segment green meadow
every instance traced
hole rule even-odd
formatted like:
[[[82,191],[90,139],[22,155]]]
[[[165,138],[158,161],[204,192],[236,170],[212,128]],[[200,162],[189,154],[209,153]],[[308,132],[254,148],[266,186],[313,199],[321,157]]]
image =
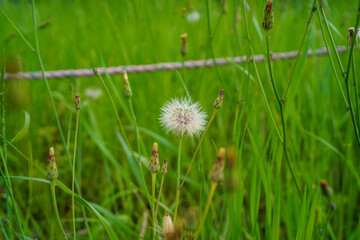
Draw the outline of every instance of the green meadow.
[[[77,0],[0,0],[0,48],[1,52],[0,111],[1,120],[0,155],[0,239],[291,239],[342,239],[355,240],[360,238],[360,111],[357,80],[360,66],[359,1],[307,0],[302,1],[230,0],[83,1]],[[127,73],[128,79],[122,74],[97,73],[97,68],[173,62],[183,65],[185,61],[207,59],[216,66],[164,71]],[[66,70],[67,69],[95,69],[93,76],[28,79],[5,78],[9,73]],[[299,55],[288,59],[272,59],[272,54],[296,51]],[[307,57],[307,51],[326,48],[330,54]],[[175,99],[186,99],[178,107],[163,109]],[[226,58],[227,66],[217,66],[215,58]],[[232,61],[235,56],[247,56],[241,65]],[[255,55],[264,55],[264,61],[251,61]],[[336,51],[341,45],[346,51]],[[167,158],[167,172],[163,167]]]

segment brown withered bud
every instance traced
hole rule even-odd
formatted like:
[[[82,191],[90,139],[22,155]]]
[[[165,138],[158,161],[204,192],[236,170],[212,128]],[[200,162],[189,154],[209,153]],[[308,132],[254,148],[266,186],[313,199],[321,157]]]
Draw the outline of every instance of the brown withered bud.
[[[186,57],[185,56],[187,52],[187,34],[185,33],[180,36],[180,37],[182,41],[182,46],[180,50],[182,57]]]
[[[268,0],[266,6],[264,13],[263,21],[262,23],[262,27],[263,27],[265,31],[268,31],[273,27],[274,23],[273,8],[272,0]]]
[[[217,183],[222,181],[224,177],[225,156],[225,148],[220,148],[218,154],[217,158],[214,164],[210,173],[210,180],[213,182],[217,182]]]
[[[216,109],[220,109],[222,106],[224,94],[224,89],[222,89],[215,101],[214,104],[214,108]]]
[[[328,184],[326,180],[322,179],[320,181],[320,186],[321,184],[322,191],[324,195],[324,196],[329,197],[331,197],[333,195],[333,191],[331,187]]]
[[[162,169],[161,167],[161,172],[162,174],[166,174],[167,172],[167,160],[165,157],[163,164]]]
[[[51,181],[57,179],[58,175],[57,167],[55,159],[54,150],[54,149],[52,146],[49,151],[49,155],[47,163],[47,178]]]
[[[184,7],[183,9],[182,7],[182,17],[185,18],[186,16],[187,10],[188,9]]]
[[[128,76],[126,70],[123,71],[124,81],[124,93],[127,98],[128,98],[132,97],[133,94],[131,88],[128,78]]]
[[[77,111],[79,111],[81,107],[81,105],[80,96],[78,95],[75,96],[74,106]]]
[[[159,159],[158,150],[158,144],[155,142],[154,141],[152,153],[149,164],[149,171],[152,173],[157,173],[160,169]]]
[[[355,29],[354,27],[350,27],[349,29],[348,27],[348,46],[350,47],[352,46],[352,42],[354,38],[354,34],[357,34],[355,33]],[[355,41],[354,45],[357,45],[357,37],[355,37]]]

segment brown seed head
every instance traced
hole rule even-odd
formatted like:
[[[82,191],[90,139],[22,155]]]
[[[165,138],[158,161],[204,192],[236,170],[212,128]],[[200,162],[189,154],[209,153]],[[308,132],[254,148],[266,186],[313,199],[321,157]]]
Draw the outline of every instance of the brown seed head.
[[[81,103],[80,96],[78,95],[75,96],[74,106],[77,111],[79,111],[81,107]]]
[[[274,23],[273,8],[272,0],[268,0],[266,6],[264,13],[263,21],[262,23],[262,27],[263,27],[265,31],[268,31],[273,27]]]

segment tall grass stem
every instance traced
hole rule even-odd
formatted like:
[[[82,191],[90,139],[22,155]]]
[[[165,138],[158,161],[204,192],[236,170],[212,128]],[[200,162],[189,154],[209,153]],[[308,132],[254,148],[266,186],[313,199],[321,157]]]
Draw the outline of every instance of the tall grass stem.
[[[55,214],[56,219],[65,239],[69,239],[67,237],[67,235],[62,225],[57,206],[56,196],[55,189],[55,185],[54,181],[51,181],[50,184],[51,194],[53,206]]]
[[[176,199],[174,215],[174,224],[176,224],[177,214],[179,202],[179,197],[180,193],[179,189],[180,179],[180,174],[181,162],[181,158],[182,142],[183,136],[181,136],[179,140],[178,154],[177,161],[177,177],[176,194]]]

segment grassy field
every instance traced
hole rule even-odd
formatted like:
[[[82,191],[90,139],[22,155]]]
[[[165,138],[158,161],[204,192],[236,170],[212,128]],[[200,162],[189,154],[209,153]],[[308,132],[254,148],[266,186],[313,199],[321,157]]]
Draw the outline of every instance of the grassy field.
[[[242,56],[292,51],[302,52],[298,59],[247,63],[176,71],[128,74],[133,96],[129,99],[124,94],[123,75],[105,75],[98,77],[27,80],[1,80],[1,114],[0,239],[64,239],[63,231],[69,239],[250,239],[360,239],[360,145],[357,141],[356,127],[360,127],[359,104],[354,80],[360,61],[359,45],[355,45],[350,59],[351,47],[337,57],[334,46],[348,46],[348,27],[354,27],[358,19],[360,3],[356,0],[274,1],[273,5],[275,24],[268,33],[262,27],[266,0],[143,1],[75,1],[36,1],[0,0],[0,30],[1,66],[8,73],[41,71],[40,59],[45,70],[91,68]],[[209,121],[214,109],[214,102],[223,88],[225,93],[222,104],[204,137],[185,184],[181,187],[176,222],[174,218],[179,181],[183,180],[202,135],[182,138],[182,146],[179,152],[179,136],[166,131],[160,122],[161,109],[167,101],[189,95],[194,103],[199,102]],[[153,179],[148,167],[154,142],[158,143],[160,167],[168,159],[157,216],[155,237],[153,215],[162,179],[160,170]],[[221,148],[225,148],[224,178],[214,190],[214,179],[208,176]],[[56,180],[48,179],[47,165],[50,147],[54,147],[58,176]],[[306,50],[328,47],[332,54],[316,57],[306,57]],[[163,219],[167,212],[176,226],[172,234],[164,234]],[[180,51],[182,43],[180,36],[187,32],[186,54],[183,58]],[[81,110],[74,108],[75,94],[81,97]],[[153,186],[156,192],[155,201],[152,197]],[[181,158],[180,169],[177,165],[180,152]],[[351,69],[347,76],[349,58]]]

